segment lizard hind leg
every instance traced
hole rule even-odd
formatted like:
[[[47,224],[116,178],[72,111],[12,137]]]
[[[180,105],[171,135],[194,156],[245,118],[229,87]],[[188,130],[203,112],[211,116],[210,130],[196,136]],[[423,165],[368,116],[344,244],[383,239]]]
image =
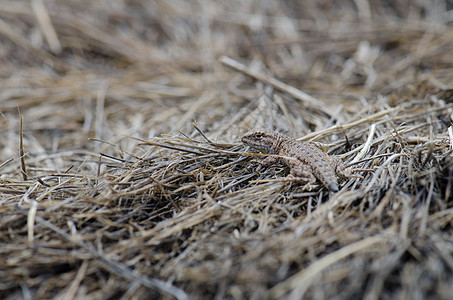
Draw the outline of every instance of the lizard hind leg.
[[[374,172],[374,170],[372,169],[361,169],[349,167],[346,167],[344,163],[341,159],[337,157],[333,157],[332,160],[335,167],[335,173],[340,177],[345,178],[349,178],[353,177],[363,179],[365,178],[363,176],[358,174],[354,174],[354,173],[361,172]]]
[[[342,160],[338,157],[332,157],[331,160],[333,164],[335,171],[336,174],[340,177],[344,178],[348,178],[352,177],[352,170],[351,168],[347,168]]]
[[[308,165],[301,165],[303,166],[294,167],[294,166],[291,168],[290,175],[287,177],[292,178],[297,181],[304,183],[303,190],[307,190],[310,191],[312,186],[313,186],[316,181],[316,177],[313,175],[313,171],[311,167]]]

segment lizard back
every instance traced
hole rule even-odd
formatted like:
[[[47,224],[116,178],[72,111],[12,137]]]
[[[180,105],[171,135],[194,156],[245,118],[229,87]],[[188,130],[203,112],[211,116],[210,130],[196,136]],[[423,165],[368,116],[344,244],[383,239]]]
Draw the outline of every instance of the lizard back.
[[[334,168],[331,163],[330,157],[315,145],[314,143],[310,142],[299,141],[294,139],[288,138],[281,143],[278,152],[279,155],[291,157],[295,158],[303,164],[308,165],[312,168],[313,174],[318,179],[327,187],[331,190],[338,190],[338,183]],[[297,161],[290,159],[283,159],[287,165],[291,168],[297,167]]]

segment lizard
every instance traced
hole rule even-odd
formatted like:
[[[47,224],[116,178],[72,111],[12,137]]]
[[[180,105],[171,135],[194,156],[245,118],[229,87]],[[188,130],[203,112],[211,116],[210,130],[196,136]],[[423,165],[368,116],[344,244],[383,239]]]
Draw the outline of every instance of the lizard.
[[[330,156],[317,147],[314,142],[300,141],[275,131],[268,130],[263,128],[257,128],[247,133],[242,137],[241,141],[252,148],[256,148],[268,154],[277,156],[269,156],[260,162],[264,166],[268,166],[280,161],[289,167],[291,176],[295,177],[296,180],[306,182],[304,188],[309,187],[316,182],[316,178],[331,191],[335,192],[339,191],[337,176],[344,177],[351,177],[351,171],[346,168],[342,160],[337,157]]]

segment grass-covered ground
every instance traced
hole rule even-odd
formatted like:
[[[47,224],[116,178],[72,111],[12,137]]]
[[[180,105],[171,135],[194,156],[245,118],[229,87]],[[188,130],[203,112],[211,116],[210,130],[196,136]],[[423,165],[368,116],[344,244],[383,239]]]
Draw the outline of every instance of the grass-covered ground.
[[[0,0],[0,299],[148,299],[152,298],[229,299],[449,299],[453,293],[453,55],[453,2],[421,0],[226,1],[64,0]],[[242,145],[240,137],[254,127],[266,127],[300,139],[314,141],[330,155],[339,155],[359,176],[341,180],[341,191],[331,194],[320,183],[306,191],[299,182],[284,180],[289,171],[280,163],[266,169],[255,162],[257,152]]]

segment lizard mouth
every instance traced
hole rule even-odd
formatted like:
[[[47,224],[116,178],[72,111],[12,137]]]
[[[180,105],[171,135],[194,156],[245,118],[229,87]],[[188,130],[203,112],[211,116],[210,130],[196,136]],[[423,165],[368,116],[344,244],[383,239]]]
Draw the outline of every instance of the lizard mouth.
[[[244,137],[241,139],[242,143],[243,143],[249,146],[253,147],[257,144],[255,143],[249,139],[248,139],[245,137]]]

